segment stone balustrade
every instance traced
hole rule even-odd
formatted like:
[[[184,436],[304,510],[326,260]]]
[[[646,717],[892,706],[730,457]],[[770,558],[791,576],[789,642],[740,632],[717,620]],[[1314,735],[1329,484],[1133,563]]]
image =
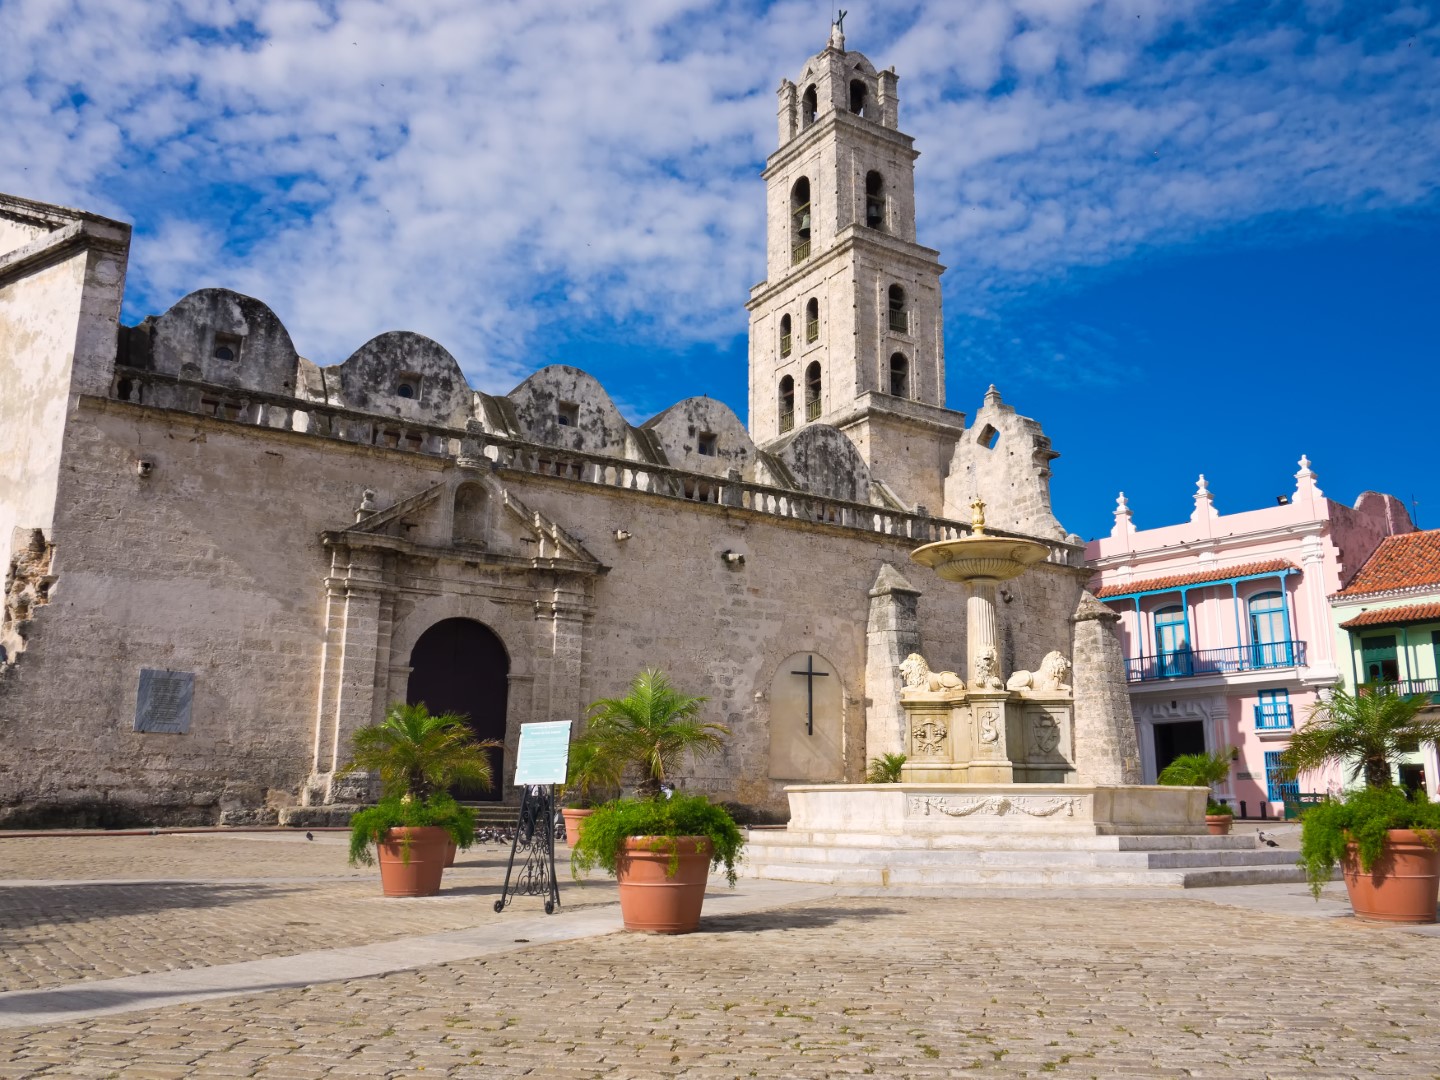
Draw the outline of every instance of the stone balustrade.
[[[522,441],[487,431],[474,419],[462,430],[248,389],[228,387],[118,365],[110,393],[114,399],[241,423],[397,450],[455,458],[461,466],[487,466],[534,475],[619,488],[691,502],[744,509],[768,515],[861,530],[923,544],[970,535],[968,523],[887,507],[846,501],[741,479],[696,473],[656,463],[603,456]],[[1048,561],[1061,565],[1079,565],[1076,547],[1051,540]]]

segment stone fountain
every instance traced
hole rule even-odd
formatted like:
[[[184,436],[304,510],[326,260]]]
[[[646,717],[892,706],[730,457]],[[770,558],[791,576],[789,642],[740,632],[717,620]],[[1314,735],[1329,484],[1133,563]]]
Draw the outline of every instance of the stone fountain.
[[[787,787],[791,816],[784,832],[752,833],[752,859],[756,876],[873,884],[1014,883],[1062,881],[1117,884],[1115,852],[1169,849],[1170,866],[1232,842],[1204,836],[1204,789],[1138,785],[1138,751],[1117,646],[1111,664],[1095,660],[1114,614],[1088,597],[1074,616],[1076,651],[1090,649],[1085,677],[1104,686],[1090,689],[1079,733],[1071,662],[1059,651],[1048,653],[1037,670],[1000,675],[996,589],[1049,557],[1050,546],[1034,540],[986,534],[983,501],[974,500],[971,536],[921,546],[911,559],[966,589],[967,672],[933,671],[918,652],[901,663],[906,762],[898,784],[813,784]]]
[[[1045,658],[1039,673],[1018,672],[1005,682],[1000,677],[995,599],[998,584],[1020,577],[1028,567],[1047,559],[1049,546],[1033,540],[988,536],[985,531],[984,502],[974,501],[971,536],[924,545],[911,553],[912,560],[933,570],[943,580],[964,584],[968,590],[966,617],[969,652],[968,683],[952,672],[931,673],[918,653],[901,665],[906,687],[900,698],[907,721],[907,762],[901,775],[904,782],[957,783],[1067,782],[1074,772],[1068,742],[1074,725],[1068,660],[1056,651]]]

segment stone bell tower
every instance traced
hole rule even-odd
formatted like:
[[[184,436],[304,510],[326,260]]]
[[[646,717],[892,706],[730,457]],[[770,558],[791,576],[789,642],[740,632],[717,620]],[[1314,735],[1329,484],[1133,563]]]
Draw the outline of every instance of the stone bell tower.
[[[779,91],[779,148],[767,159],[767,280],[752,288],[750,298],[750,430],[761,446],[789,437],[814,421],[835,425],[850,437],[877,476],[906,503],[940,508],[943,476],[965,417],[946,409],[939,253],[916,243],[913,139],[898,130],[897,74],[892,70],[878,71],[863,54],[847,51],[840,27],[832,26],[828,47],[808,61],[797,82],[783,79]]]

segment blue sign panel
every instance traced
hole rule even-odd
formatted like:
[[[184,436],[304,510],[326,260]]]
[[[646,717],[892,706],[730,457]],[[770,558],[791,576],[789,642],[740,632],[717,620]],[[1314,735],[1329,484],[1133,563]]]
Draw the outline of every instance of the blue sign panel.
[[[566,779],[571,721],[559,721],[521,724],[520,736],[514,780],[516,786],[563,784]]]

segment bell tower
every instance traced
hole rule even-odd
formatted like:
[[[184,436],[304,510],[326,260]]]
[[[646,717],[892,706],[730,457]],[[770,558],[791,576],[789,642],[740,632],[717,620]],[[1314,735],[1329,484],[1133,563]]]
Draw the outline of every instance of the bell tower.
[[[898,130],[897,74],[892,70],[878,71],[862,53],[847,51],[840,26],[832,26],[828,47],[809,60],[797,81],[782,80],[779,90],[779,145],[762,174],[767,186],[767,280],[752,288],[749,301],[750,430],[761,446],[789,437],[815,421],[835,425],[852,439],[875,473],[906,503],[940,507],[943,473],[965,417],[944,408],[945,389],[939,253],[916,243],[913,139]]]

